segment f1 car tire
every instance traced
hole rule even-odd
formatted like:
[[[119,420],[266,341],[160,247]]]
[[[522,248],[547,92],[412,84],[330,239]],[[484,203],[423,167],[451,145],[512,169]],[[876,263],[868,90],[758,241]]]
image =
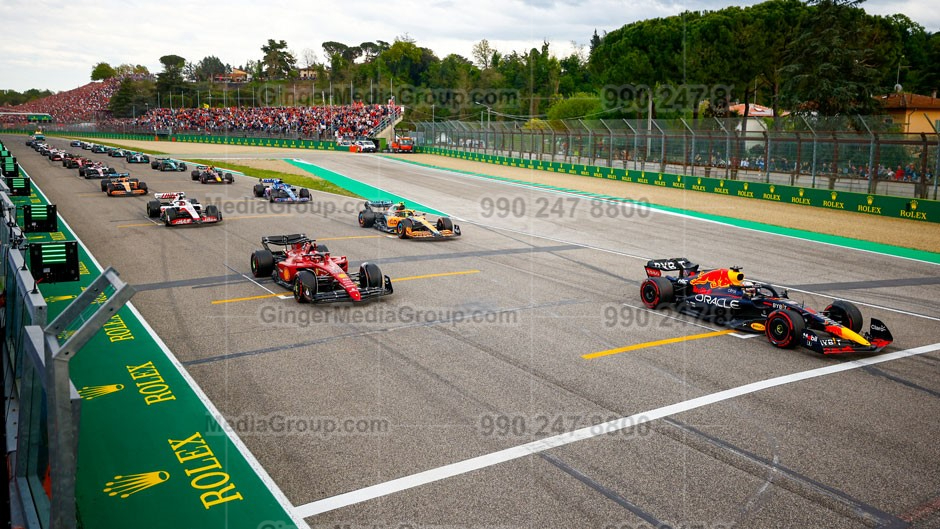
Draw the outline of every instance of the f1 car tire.
[[[180,163],[178,166],[178,170],[182,172],[187,170],[187,165],[184,163]]]
[[[264,196],[265,186],[261,184],[256,184],[253,188],[253,193],[255,197],[259,197],[259,198]]]
[[[409,237],[408,233],[409,229],[413,227],[413,223],[411,219],[406,218],[400,221],[396,227],[396,233],[400,239],[406,239]]]
[[[302,199],[307,199],[311,198],[311,195],[309,190],[305,188],[301,188],[298,193],[298,196]]]
[[[296,274],[293,287],[293,293],[295,300],[299,303],[311,303],[315,301],[318,287],[316,275],[306,270],[302,270]]]
[[[671,282],[667,279],[662,277],[648,277],[640,286],[641,299],[645,306],[650,309],[656,309],[665,304],[672,303],[675,298],[673,286]]]
[[[233,175],[230,173],[225,173],[224,179],[226,184],[232,184],[234,181]]]
[[[358,220],[360,227],[365,228],[372,227],[375,223],[375,213],[370,210],[364,210],[359,211]]]
[[[829,318],[857,333],[861,331],[863,324],[863,319],[860,310],[853,304],[847,301],[841,300],[835,300],[833,303],[826,307],[825,311]]]
[[[204,175],[200,175],[199,180],[200,183],[202,184],[206,184],[207,182],[207,176],[203,174]]]
[[[251,257],[251,270],[254,277],[267,277],[271,275],[275,266],[273,254],[268,250],[256,250]]]
[[[142,190],[145,195],[148,191],[148,187],[146,183],[144,182],[139,182],[138,185],[138,189]]]
[[[205,207],[205,215],[215,217],[220,221],[223,219],[222,215],[217,206],[213,204],[211,204]]]
[[[329,250],[327,246],[322,244],[317,244],[316,248],[318,253],[328,254]]]
[[[765,333],[770,343],[775,346],[781,348],[793,348],[799,343],[805,326],[805,322],[802,316],[796,310],[788,309],[777,310],[771,313],[766,320],[765,329]]]
[[[200,172],[197,170],[195,170],[191,172],[191,179],[194,180],[198,180],[200,176]]]
[[[360,265],[359,274],[360,289],[381,287],[383,284],[383,277],[380,268],[376,264],[367,262]]]
[[[165,226],[172,226],[172,221],[178,217],[177,212],[175,208],[167,208],[164,212],[164,218]]]
[[[453,223],[451,219],[447,217],[442,217],[437,220],[436,226],[439,231],[447,230],[448,231],[453,231]]]
[[[100,184],[101,190],[102,192],[106,192],[108,189],[108,181],[106,178],[105,180],[101,180]]]
[[[161,204],[159,200],[153,200],[148,202],[147,207],[147,213],[149,218],[157,218],[160,214],[160,208]]]

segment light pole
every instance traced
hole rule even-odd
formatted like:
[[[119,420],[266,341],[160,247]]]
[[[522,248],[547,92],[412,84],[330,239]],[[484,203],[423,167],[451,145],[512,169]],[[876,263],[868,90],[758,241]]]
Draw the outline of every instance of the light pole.
[[[491,114],[492,110],[491,107],[481,102],[475,101],[474,103],[478,105],[484,106],[487,110],[487,116],[486,129],[484,139],[484,143],[483,147],[485,153],[488,146],[488,137],[490,126]],[[481,128],[482,126],[482,111],[481,113]]]

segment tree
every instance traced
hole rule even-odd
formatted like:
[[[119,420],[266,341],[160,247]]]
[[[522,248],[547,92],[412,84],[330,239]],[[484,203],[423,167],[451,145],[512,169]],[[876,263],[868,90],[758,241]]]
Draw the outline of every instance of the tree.
[[[267,44],[262,46],[261,50],[263,54],[262,62],[264,70],[264,75],[269,79],[273,79],[286,78],[295,68],[296,60],[292,53],[287,49],[287,45],[284,40],[276,41],[269,38]]]
[[[319,64],[319,58],[315,50],[311,48],[305,48],[301,53],[302,62],[304,69],[309,69]]]
[[[784,70],[790,76],[785,84],[785,98],[795,111],[806,113],[817,112],[823,116],[849,115],[872,110],[875,104],[872,94],[877,93],[880,61],[873,49],[878,43],[871,40],[870,26],[865,24],[867,16],[859,6],[862,0],[813,0],[811,13],[800,26],[800,33],[793,45],[790,63]]]
[[[598,119],[600,113],[603,111],[601,99],[595,94],[591,94],[583,93],[577,93],[568,98],[558,100],[551,105],[547,112],[547,118],[553,120],[586,118],[593,119]]]
[[[118,73],[108,63],[104,62],[100,62],[94,66],[91,73],[91,80],[98,81],[108,79],[113,77]]]
[[[231,68],[226,66],[218,57],[212,56],[207,56],[194,66],[193,71],[194,80],[199,81],[210,81],[220,76],[230,72]]]
[[[159,93],[171,93],[176,92],[184,86],[183,72],[186,62],[185,58],[177,55],[167,55],[160,57],[159,61],[164,66],[164,71],[158,74],[156,88]]]
[[[472,49],[472,55],[475,62],[481,69],[488,69],[490,66],[494,51],[487,39],[483,39],[475,44]]]

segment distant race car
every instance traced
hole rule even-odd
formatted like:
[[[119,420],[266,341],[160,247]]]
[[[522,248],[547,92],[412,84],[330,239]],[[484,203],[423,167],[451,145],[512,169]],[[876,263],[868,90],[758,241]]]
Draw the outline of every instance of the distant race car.
[[[91,147],[91,151],[94,153],[107,153],[109,150],[109,148],[103,145],[100,145],[96,144]]]
[[[78,156],[63,159],[63,166],[67,168],[71,168],[76,169],[92,163],[92,161],[87,158]]]
[[[114,175],[101,181],[101,185],[102,191],[106,192],[108,196],[119,196],[140,195],[147,194],[148,190],[146,183],[140,181],[136,178],[130,178],[127,173],[118,175]]]
[[[57,149],[53,149],[48,152],[47,156],[50,161],[62,161],[66,153],[64,151]]]
[[[86,179],[97,178],[103,178],[105,179],[114,176],[122,176],[117,173],[116,169],[107,166],[100,162],[92,162],[90,163],[79,167],[79,175]],[[102,191],[105,191],[105,183],[103,180],[102,185]],[[122,175],[127,177],[127,173],[126,173]]]
[[[80,140],[72,140],[69,145],[72,147],[81,147],[83,142]]]
[[[327,248],[302,234],[261,237],[263,249],[253,252],[250,259],[252,274],[258,278],[271,278],[280,285],[292,290],[295,299],[300,303],[347,301],[359,302],[366,299],[393,294],[393,289],[390,278],[383,276],[377,264],[365,262],[360,265],[358,273],[349,274],[347,256],[332,256]],[[272,246],[284,248],[272,250]]]
[[[127,151],[126,151],[122,149],[113,149],[107,154],[111,157],[119,157],[123,158],[127,156]]]
[[[151,161],[151,168],[161,171],[177,171],[182,172],[187,170],[187,166],[184,162],[180,162],[167,158],[153,158]]]
[[[871,353],[880,351],[893,341],[893,336],[882,321],[872,317],[869,332],[859,334],[863,324],[862,315],[856,306],[848,301],[836,300],[819,313],[788,298],[788,293],[769,284],[746,280],[739,267],[699,271],[699,266],[683,258],[650,260],[645,267],[647,278],[640,284],[640,295],[645,306],[653,310],[665,305],[673,305],[677,310],[739,331],[764,333],[772,345],[782,348],[790,348],[800,345],[821,354],[856,353]],[[677,275],[665,275],[671,271]]]
[[[127,163],[150,163],[150,159],[148,155],[142,153],[132,152],[127,152],[125,156]]]
[[[267,198],[271,202],[287,202],[291,203],[306,202],[311,200],[310,190],[303,188],[297,189],[277,178],[266,178],[259,179],[259,183],[254,185],[253,190],[254,196]]]
[[[198,165],[196,169],[191,172],[191,177],[193,181],[198,180],[201,184],[218,183],[232,184],[234,181],[233,175],[229,172],[225,172],[218,169],[213,166]]]
[[[94,146],[94,144],[89,142],[82,142],[81,147],[84,150],[91,150]]]
[[[373,153],[377,151],[375,143],[368,139],[363,139],[361,140],[357,140],[353,143],[358,147],[359,152],[369,153]]]
[[[440,217],[435,222],[431,222],[426,215],[407,208],[403,201],[395,204],[391,201],[365,201],[364,209],[359,212],[358,219],[360,227],[365,228],[371,227],[384,232],[397,234],[401,239],[413,238],[418,239],[447,239],[456,237],[461,235],[460,227],[454,224],[449,217]]]
[[[196,199],[187,199],[184,192],[173,192],[169,193],[157,193],[153,195],[155,199],[148,202],[147,207],[147,213],[149,218],[160,218],[166,226],[202,224],[213,224],[223,221],[222,215],[216,205],[210,204],[204,208]]]

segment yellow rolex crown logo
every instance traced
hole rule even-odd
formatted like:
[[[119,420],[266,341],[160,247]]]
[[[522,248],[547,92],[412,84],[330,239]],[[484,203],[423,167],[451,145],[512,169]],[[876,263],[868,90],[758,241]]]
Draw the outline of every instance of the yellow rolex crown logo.
[[[170,476],[168,472],[162,471],[151,472],[124,476],[115,476],[113,481],[106,482],[106,487],[102,490],[110,496],[118,496],[124,499],[136,493],[159,484],[166,482]]]
[[[702,178],[698,178],[697,181],[697,185],[701,185],[702,180],[700,179]]]
[[[799,189],[798,193],[800,197],[803,197],[804,193],[804,189],[800,188],[802,189]]]
[[[749,186],[747,182],[745,182],[743,186],[743,188],[746,192],[748,190],[748,186]]]
[[[719,183],[720,188],[721,187],[724,187],[724,180],[721,180]]]
[[[682,180],[682,179],[681,175],[677,175],[677,182],[681,182]]]
[[[912,200],[910,204],[910,208],[912,211],[917,209],[918,203],[916,200]]]
[[[85,386],[77,391],[83,400],[90,400],[123,390],[125,386],[122,384],[111,384],[113,385],[90,386]]]
[[[831,194],[831,198],[833,201],[836,200],[837,196],[837,192],[833,191]]]
[[[660,180],[661,181],[663,177],[663,175],[664,174],[660,173],[658,175],[658,180]]]
[[[773,194],[775,191],[775,186],[773,185],[772,184],[769,188],[770,193]]]
[[[869,195],[868,197],[867,195],[867,203],[868,205],[872,205],[874,200],[873,196]]]

